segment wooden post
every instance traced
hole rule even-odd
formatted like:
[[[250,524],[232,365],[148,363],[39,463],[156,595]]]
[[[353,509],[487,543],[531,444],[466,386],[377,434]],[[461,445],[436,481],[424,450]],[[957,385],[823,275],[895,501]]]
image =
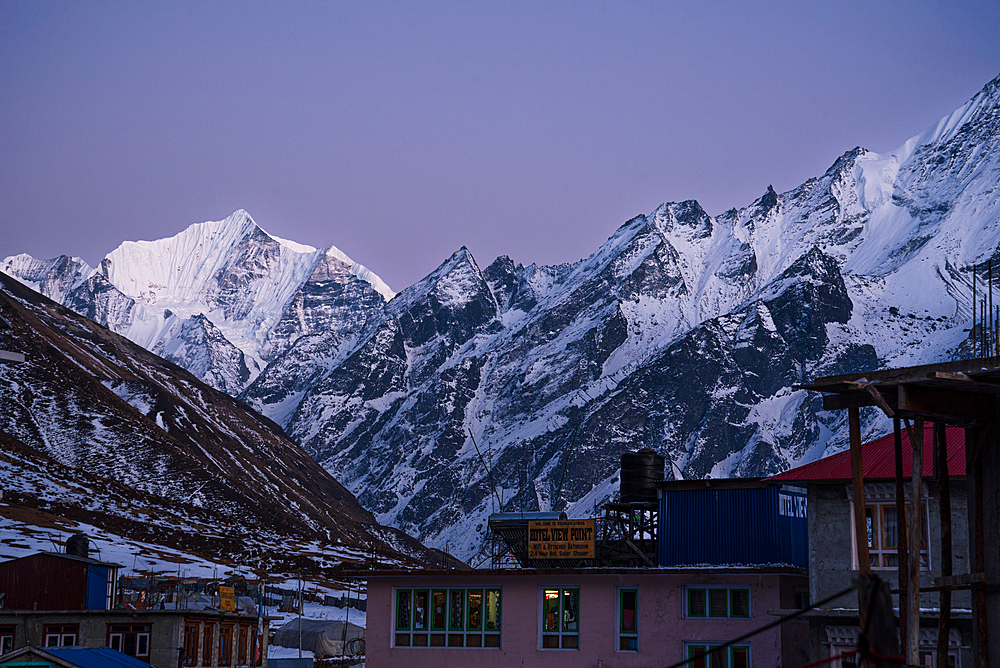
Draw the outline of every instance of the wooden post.
[[[852,474],[852,500],[854,509],[855,535],[859,572],[864,575],[871,575],[867,523],[866,518],[863,479],[863,465],[861,449],[860,422],[860,412],[858,407],[850,407],[848,411],[849,415],[849,432]],[[863,633],[867,626],[867,611],[864,588],[858,588],[858,599],[859,629]],[[867,660],[862,664],[867,668],[873,665],[871,661]]]
[[[902,442],[900,420],[897,416],[894,420],[895,482],[897,529],[897,552],[898,568],[897,572],[899,595],[899,623],[902,655],[906,656],[907,638],[906,629],[908,628],[907,621],[908,600],[906,583],[908,579],[908,540],[907,519],[903,473]]]
[[[911,438],[912,460],[909,524],[909,559],[907,631],[907,665],[915,665],[919,663],[920,570],[921,562],[920,557],[924,535],[921,519],[922,509],[922,479],[924,428],[923,420],[917,417],[914,421],[913,437]]]
[[[994,429],[988,425],[966,429],[966,481],[968,500],[969,522],[969,550],[972,557],[970,567],[971,573],[985,573],[985,540],[983,478],[983,459],[980,448],[987,435],[982,431]],[[973,652],[975,664],[978,668],[989,668],[990,662],[987,627],[986,592],[981,588],[972,588],[973,636]]]
[[[936,422],[933,426],[933,440],[938,483],[941,542],[941,576],[947,578],[953,574],[950,486],[948,462],[948,448],[945,423]],[[951,604],[951,591],[946,589],[940,592],[940,613],[938,631],[937,666],[947,666],[948,646],[948,638],[950,626]]]
[[[852,476],[852,499],[854,508],[855,534],[858,564],[860,572],[864,574],[870,573],[870,564],[867,525],[865,512],[860,427],[860,415],[858,407],[850,407],[848,411],[849,415],[849,430]]]

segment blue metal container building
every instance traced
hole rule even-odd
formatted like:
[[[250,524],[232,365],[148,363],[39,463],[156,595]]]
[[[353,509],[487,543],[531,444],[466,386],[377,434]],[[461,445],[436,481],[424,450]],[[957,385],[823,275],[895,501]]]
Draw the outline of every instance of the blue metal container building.
[[[0,563],[0,592],[3,596],[3,607],[9,610],[109,610],[113,601],[119,565],[61,553],[42,552]]]
[[[760,479],[714,479],[690,481],[669,481],[659,484],[658,496],[657,556],[660,567],[704,565],[730,566],[737,565],[789,565],[804,568],[808,566],[807,513],[806,496],[800,490],[764,482]]]

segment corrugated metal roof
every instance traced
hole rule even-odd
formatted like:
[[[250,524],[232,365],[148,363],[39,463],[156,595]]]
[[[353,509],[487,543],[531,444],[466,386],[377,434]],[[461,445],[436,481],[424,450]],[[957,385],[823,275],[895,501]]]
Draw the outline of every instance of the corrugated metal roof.
[[[151,664],[109,648],[59,647],[52,647],[42,648],[32,647],[26,649],[41,656],[49,655],[66,663],[81,668],[152,668]]]
[[[849,449],[774,476],[768,479],[779,482],[836,481],[851,479],[851,466]],[[894,435],[890,433],[882,437],[862,445],[862,471],[865,479],[895,479]],[[964,477],[966,473],[965,440],[965,429],[946,425],[946,439],[948,458],[948,469],[951,477]],[[922,474],[928,477],[933,476],[932,445],[932,423],[924,422]],[[912,470],[912,451],[907,429],[903,428],[901,432],[903,448],[903,477],[910,478]]]

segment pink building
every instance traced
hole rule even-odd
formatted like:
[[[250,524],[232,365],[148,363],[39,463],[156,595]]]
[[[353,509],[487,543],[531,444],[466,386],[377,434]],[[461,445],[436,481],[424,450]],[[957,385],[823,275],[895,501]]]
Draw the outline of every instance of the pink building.
[[[385,571],[368,573],[367,664],[370,668],[470,666],[480,668],[523,666],[567,667],[661,667],[692,656],[774,621],[773,611],[797,608],[804,602],[809,582],[805,570],[796,568],[620,568]],[[775,668],[808,662],[808,623],[792,620],[724,650],[721,660],[698,659],[689,665],[705,668]]]

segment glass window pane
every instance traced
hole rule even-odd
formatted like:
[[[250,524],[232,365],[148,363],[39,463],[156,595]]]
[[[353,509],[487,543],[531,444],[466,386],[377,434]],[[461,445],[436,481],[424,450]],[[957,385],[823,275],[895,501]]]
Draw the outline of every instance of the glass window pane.
[[[865,519],[867,530],[868,547],[876,547],[874,540],[875,536],[874,528],[875,522],[874,513],[875,515],[875,507],[866,506],[865,509]]]
[[[462,631],[464,627],[464,590],[449,590],[449,631]],[[451,646],[451,639],[449,639],[449,646]]]
[[[501,622],[501,598],[499,590],[487,590],[486,595],[486,630],[499,630]]]
[[[728,648],[721,649],[713,648],[710,655],[711,668],[728,668]]]
[[[432,628],[435,630],[444,630],[446,625],[446,613],[447,599],[445,591],[433,591],[433,607]]]
[[[543,631],[559,631],[559,590],[545,590],[543,593]]]
[[[884,534],[883,532],[883,547],[887,549],[898,549],[898,536],[899,534],[896,508],[892,506],[883,506],[882,509]]]
[[[562,649],[578,649],[579,645],[579,635],[563,635],[562,638]]]
[[[750,616],[750,593],[749,589],[730,589],[731,603],[731,617],[741,617],[746,618]]]
[[[567,589],[563,591],[563,620],[562,631],[578,632],[579,628],[579,589]]]
[[[709,617],[728,617],[728,589],[708,589],[709,607]]]
[[[559,635],[544,635],[542,641],[542,647],[548,649],[559,649]]]
[[[467,626],[468,630],[480,630],[482,627],[482,604],[483,594],[481,590],[468,590],[468,615]]]
[[[621,607],[620,628],[621,632],[626,633],[636,633],[637,596],[636,590],[620,590]]]
[[[688,617],[704,617],[707,615],[706,590],[702,589],[688,589]]]
[[[749,648],[744,646],[735,646],[731,648],[732,658],[732,668],[749,668],[750,666]]]
[[[413,628],[416,630],[427,630],[427,617],[428,601],[429,595],[427,590],[414,592],[414,602],[413,606],[414,616],[414,624]]]
[[[707,662],[705,654],[707,647],[702,646],[688,645],[688,658],[694,658],[695,660],[690,662],[688,665],[694,668],[707,668]]]
[[[409,630],[411,622],[411,590],[397,590],[396,613],[396,624],[395,628],[398,630]]]

